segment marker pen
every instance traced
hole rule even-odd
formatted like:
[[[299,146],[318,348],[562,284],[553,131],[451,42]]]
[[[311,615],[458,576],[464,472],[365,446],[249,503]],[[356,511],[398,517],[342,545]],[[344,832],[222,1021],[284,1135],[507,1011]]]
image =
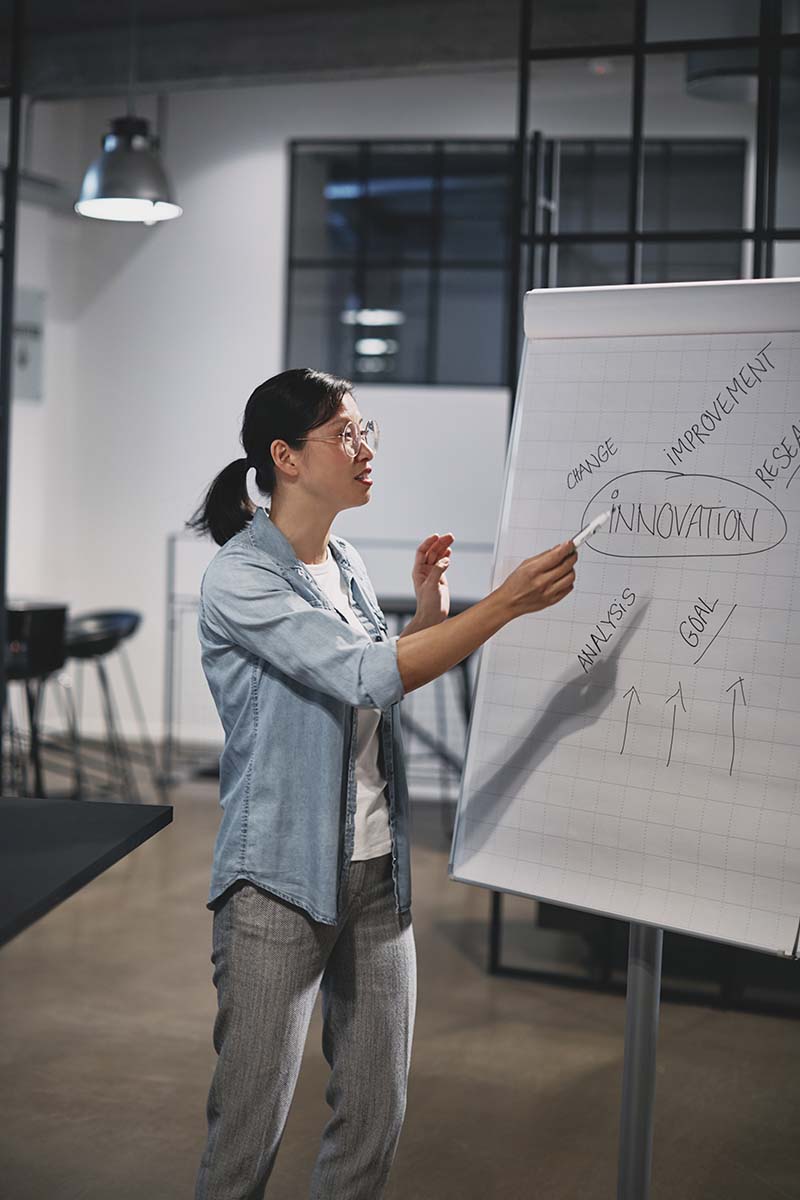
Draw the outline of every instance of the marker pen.
[[[598,531],[604,525],[610,520],[612,514],[610,510],[601,514],[595,518],[571,540],[576,549],[588,538]]]

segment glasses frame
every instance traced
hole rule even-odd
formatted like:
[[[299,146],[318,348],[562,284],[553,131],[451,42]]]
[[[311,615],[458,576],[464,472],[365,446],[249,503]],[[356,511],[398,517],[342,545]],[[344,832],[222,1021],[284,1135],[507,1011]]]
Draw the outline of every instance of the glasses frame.
[[[378,423],[374,420],[368,420],[364,425],[363,429],[353,421],[349,421],[337,435],[329,437],[307,437],[295,439],[299,442],[315,441],[320,442],[339,442],[345,454],[352,459],[356,459],[367,434],[371,433],[374,438],[374,445],[369,447],[373,453],[378,449],[380,434]],[[349,430],[354,430],[353,443],[354,448],[352,454],[347,445],[347,437]]]

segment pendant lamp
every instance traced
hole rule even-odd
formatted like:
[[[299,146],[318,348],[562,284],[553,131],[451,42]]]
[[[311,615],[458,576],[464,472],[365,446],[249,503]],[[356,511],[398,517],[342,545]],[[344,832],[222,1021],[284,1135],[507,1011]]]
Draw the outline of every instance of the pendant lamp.
[[[148,121],[133,114],[136,48],[135,0],[131,5],[128,95],[128,111],[126,116],[114,118],[102,140],[102,153],[89,167],[84,177],[80,195],[74,207],[79,214],[87,217],[126,222],[138,222],[150,225],[180,216],[183,210],[175,201],[158,153],[160,140],[149,132]]]
[[[88,167],[75,208],[80,215],[102,219],[150,224],[180,216],[183,209],[174,202],[166,175],[157,152],[158,140],[149,134],[148,123],[142,118],[131,115],[112,119],[110,131],[102,138],[103,153]]]

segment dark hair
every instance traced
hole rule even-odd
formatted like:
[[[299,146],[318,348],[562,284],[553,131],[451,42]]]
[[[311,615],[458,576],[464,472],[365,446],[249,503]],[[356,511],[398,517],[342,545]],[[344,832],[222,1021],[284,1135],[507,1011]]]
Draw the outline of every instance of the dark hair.
[[[272,493],[276,480],[275,468],[270,451],[271,443],[278,438],[296,448],[308,432],[324,424],[336,414],[345,395],[353,389],[350,382],[312,369],[302,368],[288,370],[272,377],[255,388],[247,402],[242,423],[240,438],[246,456],[235,460],[217,475],[209,487],[204,498],[186,525],[200,535],[209,533],[220,546],[245,527],[256,511],[247,492],[246,477],[249,469],[255,466],[257,487],[265,494]]]

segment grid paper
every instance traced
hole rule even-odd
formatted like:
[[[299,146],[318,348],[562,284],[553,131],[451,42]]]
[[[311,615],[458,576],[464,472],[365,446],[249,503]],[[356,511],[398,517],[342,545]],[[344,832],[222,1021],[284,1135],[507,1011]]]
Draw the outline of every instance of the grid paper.
[[[575,534],[593,517],[611,508],[612,520],[580,548],[575,591],[558,605],[509,622],[482,650],[450,867],[452,878],[780,954],[797,955],[800,891],[800,334],[784,332],[528,340],[521,372],[492,586],[497,587],[522,560]]]

